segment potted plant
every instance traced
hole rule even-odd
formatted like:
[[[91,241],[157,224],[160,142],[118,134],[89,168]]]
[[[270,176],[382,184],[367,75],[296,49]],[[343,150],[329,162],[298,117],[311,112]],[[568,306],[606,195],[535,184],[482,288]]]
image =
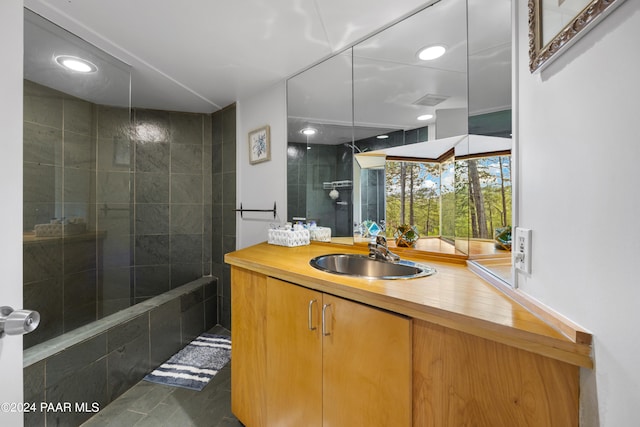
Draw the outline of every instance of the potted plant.
[[[414,247],[416,243],[420,236],[415,226],[412,226],[407,224],[403,224],[396,227],[394,235],[396,246],[401,247]]]

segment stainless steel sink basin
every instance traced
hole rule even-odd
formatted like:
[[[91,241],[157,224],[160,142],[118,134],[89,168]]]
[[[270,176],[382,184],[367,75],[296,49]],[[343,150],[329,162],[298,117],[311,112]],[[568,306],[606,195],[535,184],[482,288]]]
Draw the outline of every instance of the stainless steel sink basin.
[[[408,279],[422,277],[430,275],[436,272],[434,268],[421,264],[403,260],[396,262],[392,262],[370,258],[366,255],[350,254],[329,254],[316,257],[310,261],[310,265],[319,270],[335,274],[359,277],[381,279]]]

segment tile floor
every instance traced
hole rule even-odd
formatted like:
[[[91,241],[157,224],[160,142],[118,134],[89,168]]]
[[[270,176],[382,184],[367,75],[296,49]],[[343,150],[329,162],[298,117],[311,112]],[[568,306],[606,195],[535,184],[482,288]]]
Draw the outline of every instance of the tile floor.
[[[123,394],[82,425],[84,427],[102,427],[106,426],[125,427],[242,427],[241,423],[231,414],[230,397],[230,362],[212,379],[202,391],[195,391],[177,387],[172,387],[148,382],[143,380]],[[229,331],[217,325],[208,332],[228,335]]]

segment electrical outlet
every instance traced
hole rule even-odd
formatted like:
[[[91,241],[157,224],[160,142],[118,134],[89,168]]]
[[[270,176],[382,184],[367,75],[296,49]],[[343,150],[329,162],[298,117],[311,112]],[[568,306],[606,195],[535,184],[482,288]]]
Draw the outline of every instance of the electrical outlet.
[[[527,274],[531,274],[531,242],[532,230],[518,227],[515,227],[515,238],[512,243],[513,259],[515,268]]]

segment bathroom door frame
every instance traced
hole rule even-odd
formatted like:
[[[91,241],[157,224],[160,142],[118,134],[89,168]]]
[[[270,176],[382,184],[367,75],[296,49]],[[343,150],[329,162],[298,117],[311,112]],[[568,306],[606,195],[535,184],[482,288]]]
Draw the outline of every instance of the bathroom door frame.
[[[9,65],[0,71],[0,148],[2,162],[0,169],[0,200],[2,204],[0,211],[0,269],[2,273],[2,283],[0,283],[0,306],[10,306],[16,309],[22,309],[22,268],[23,158],[22,139],[23,107],[23,1],[0,1],[0,40],[6,41],[3,51]],[[0,377],[2,381],[0,389],[0,425],[23,426],[23,415],[21,406],[23,402],[23,365],[22,336],[5,336],[0,339]]]

